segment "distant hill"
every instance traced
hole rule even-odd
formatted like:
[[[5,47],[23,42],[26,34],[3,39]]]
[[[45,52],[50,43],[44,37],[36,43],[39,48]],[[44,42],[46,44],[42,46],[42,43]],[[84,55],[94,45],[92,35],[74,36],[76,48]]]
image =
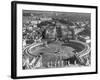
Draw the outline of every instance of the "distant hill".
[[[24,10],[23,13],[23,15],[28,17],[29,16],[45,17],[49,17],[56,18],[61,18],[66,20],[75,21],[84,21],[89,20],[90,22],[91,14],[89,13],[84,13],[70,12],[62,12],[48,11],[36,11],[28,10]]]

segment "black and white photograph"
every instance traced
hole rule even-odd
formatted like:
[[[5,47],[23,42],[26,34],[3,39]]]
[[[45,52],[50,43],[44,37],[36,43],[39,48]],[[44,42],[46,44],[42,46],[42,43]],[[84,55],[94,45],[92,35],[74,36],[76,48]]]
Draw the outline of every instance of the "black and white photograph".
[[[29,69],[36,69],[55,68],[59,68],[76,67],[87,66],[91,66],[91,19],[91,15],[90,13],[64,12],[45,11],[24,10],[23,10],[23,16],[22,21],[23,19],[22,25],[23,23],[22,30],[22,37],[23,45],[22,47],[23,51],[22,62],[22,66],[24,70]]]
[[[96,39],[97,39],[96,35],[97,23],[97,8],[96,6],[76,5],[54,4],[44,3],[37,3],[31,2],[27,3],[23,2],[14,2],[16,3],[12,3],[12,15],[13,13],[12,20],[12,28],[13,32],[12,36],[13,42],[12,49],[12,77],[15,78],[22,78],[26,77],[27,78],[32,77],[36,77],[57,76],[69,75],[90,74],[96,74],[97,72],[97,44]]]

